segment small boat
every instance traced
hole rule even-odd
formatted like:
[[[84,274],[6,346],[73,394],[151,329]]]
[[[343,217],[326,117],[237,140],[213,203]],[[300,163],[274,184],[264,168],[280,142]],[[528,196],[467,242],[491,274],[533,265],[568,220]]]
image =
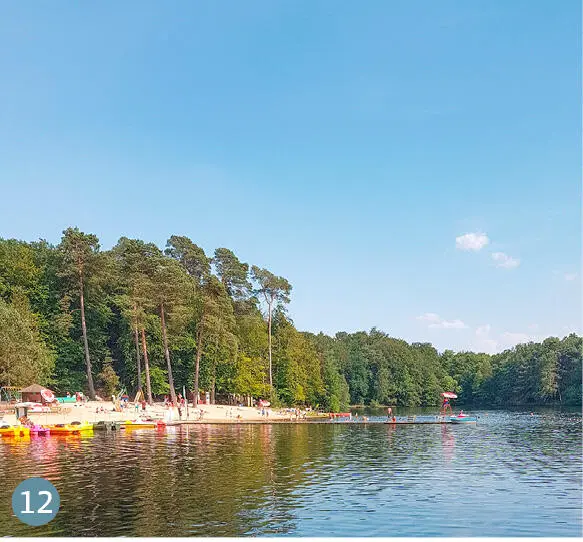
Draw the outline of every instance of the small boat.
[[[127,420],[129,421],[122,422],[121,426],[125,428],[126,430],[131,429],[154,428],[164,427],[167,424],[161,420]]]
[[[451,416],[449,419],[450,423],[461,424],[466,424],[477,423],[477,418],[473,416],[469,416],[465,414],[461,413],[455,416]]]
[[[86,422],[73,422],[69,424],[56,424],[47,426],[52,434],[77,434],[93,430],[93,424]]]
[[[11,437],[24,437],[30,435],[30,428],[25,426],[17,425],[4,425],[0,427],[0,436]]]

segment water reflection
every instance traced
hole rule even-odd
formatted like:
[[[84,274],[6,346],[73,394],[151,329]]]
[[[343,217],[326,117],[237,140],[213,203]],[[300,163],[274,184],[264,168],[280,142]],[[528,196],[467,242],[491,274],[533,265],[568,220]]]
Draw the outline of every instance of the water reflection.
[[[441,439],[444,457],[446,462],[449,463],[452,461],[455,455],[455,442],[454,429],[445,424],[441,426]]]
[[[5,440],[0,444],[0,470],[8,490],[0,496],[0,505],[8,509],[11,491],[24,477],[43,476],[53,481],[61,495],[61,511],[50,525],[32,529],[12,518],[0,517],[0,534],[27,535],[179,536],[184,535],[229,536],[290,534],[308,536],[442,535],[455,536],[496,535],[581,535],[581,418],[559,414],[531,418],[515,413],[493,412],[474,427],[433,426],[396,426],[384,424],[197,425],[156,430]],[[453,507],[465,509],[461,516],[445,513]]]

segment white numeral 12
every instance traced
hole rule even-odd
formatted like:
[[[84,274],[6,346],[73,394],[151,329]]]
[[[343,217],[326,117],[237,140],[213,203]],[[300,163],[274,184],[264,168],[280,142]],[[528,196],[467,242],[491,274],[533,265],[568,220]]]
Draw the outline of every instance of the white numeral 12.
[[[54,512],[45,508],[50,504],[52,498],[52,494],[48,491],[41,491],[37,494],[41,495],[45,495],[47,497],[46,501],[43,506],[38,509],[37,513],[47,514],[51,514]],[[32,514],[36,513],[32,510],[30,510],[30,491],[25,491],[20,494],[25,496],[26,505],[24,510],[20,513],[27,514]]]

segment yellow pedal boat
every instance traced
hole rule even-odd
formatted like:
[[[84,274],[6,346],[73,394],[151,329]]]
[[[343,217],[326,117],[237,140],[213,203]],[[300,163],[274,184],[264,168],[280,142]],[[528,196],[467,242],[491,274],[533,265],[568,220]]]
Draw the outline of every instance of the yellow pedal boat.
[[[165,423],[161,421],[154,421],[136,420],[134,421],[128,420],[121,423],[121,426],[125,428],[126,430],[131,429],[153,428],[164,427]]]
[[[73,422],[69,424],[56,424],[48,426],[51,434],[76,434],[93,430],[93,424],[86,422]]]
[[[15,437],[23,437],[30,436],[30,428],[25,426],[17,425],[5,425],[0,427],[0,436]]]

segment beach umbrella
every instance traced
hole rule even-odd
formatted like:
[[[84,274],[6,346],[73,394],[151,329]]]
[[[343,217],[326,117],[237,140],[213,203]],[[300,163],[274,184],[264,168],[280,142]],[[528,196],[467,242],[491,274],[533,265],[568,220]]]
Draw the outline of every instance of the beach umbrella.
[[[449,392],[442,392],[441,395],[442,396],[446,398],[457,398],[457,396],[455,393]]]

